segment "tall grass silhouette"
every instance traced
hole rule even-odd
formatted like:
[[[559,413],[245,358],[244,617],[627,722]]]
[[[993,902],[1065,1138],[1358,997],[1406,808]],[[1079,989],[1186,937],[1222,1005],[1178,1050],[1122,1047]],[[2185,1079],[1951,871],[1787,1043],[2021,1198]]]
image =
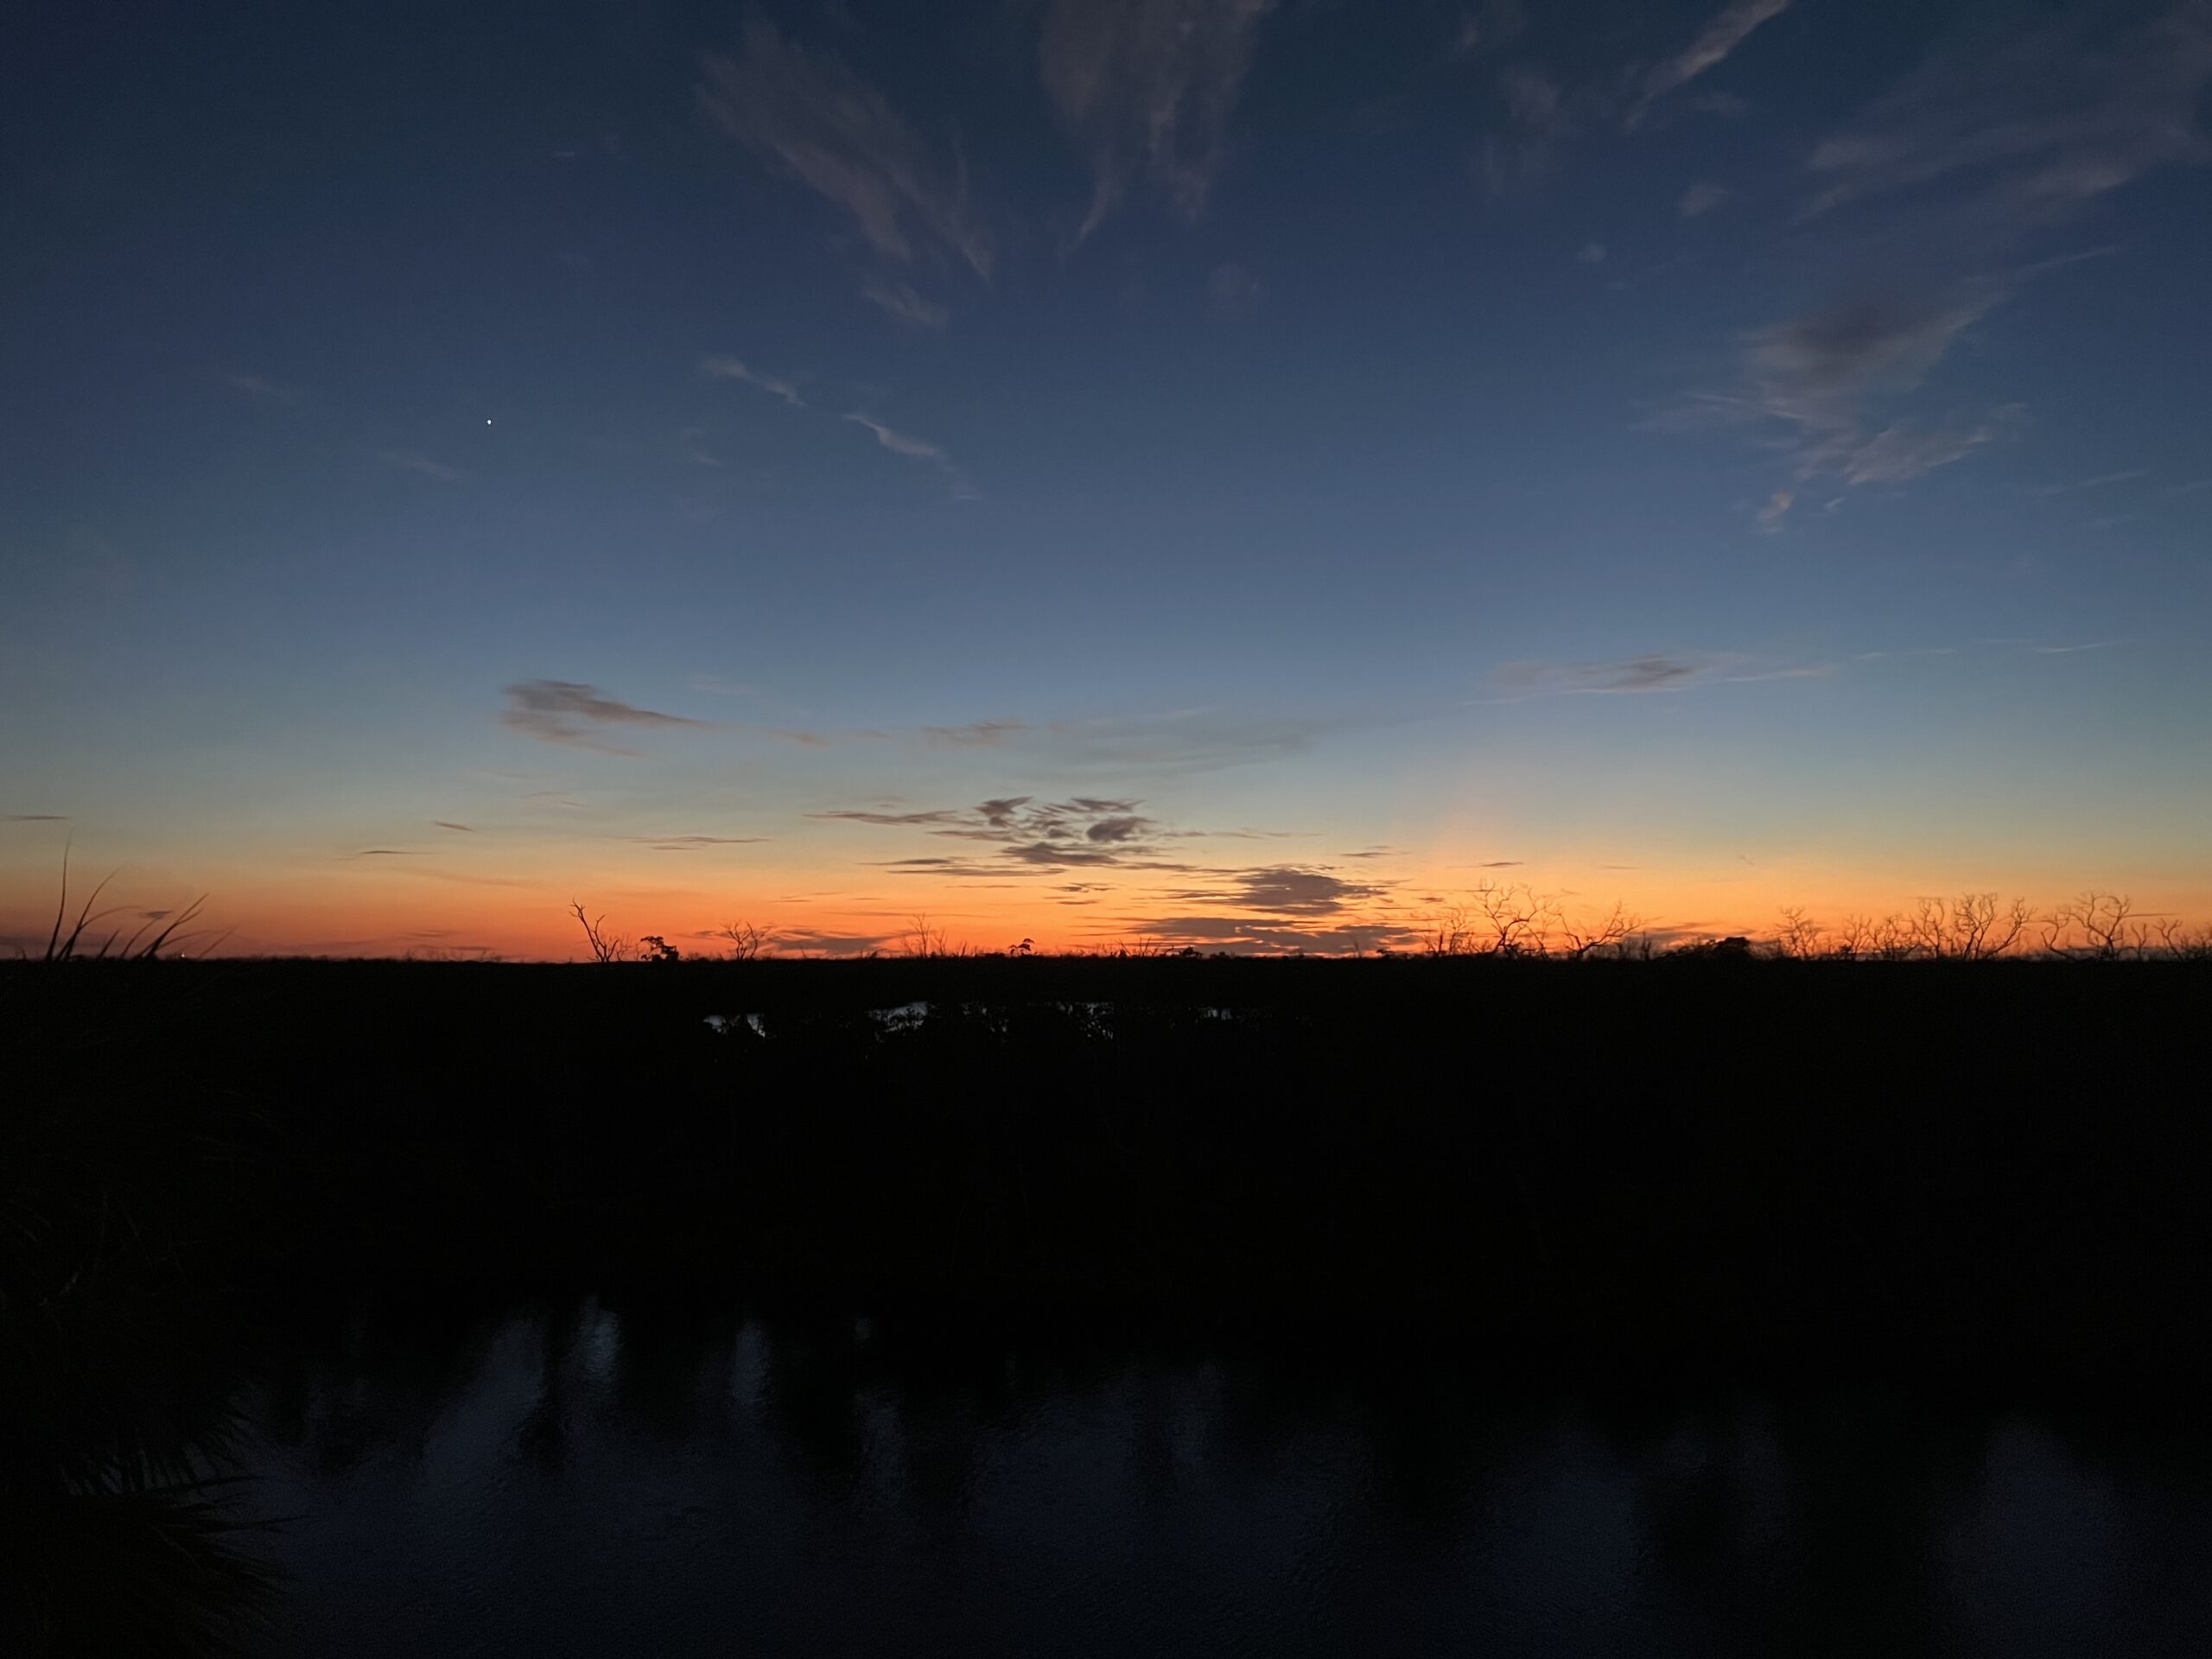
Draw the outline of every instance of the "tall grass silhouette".
[[[0,1106],[0,1531],[7,1571],[0,1593],[0,1632],[25,1654],[192,1656],[228,1651],[268,1607],[271,1574],[245,1543],[229,1468],[239,1426],[225,1339],[226,1296],[205,1278],[226,1198],[238,1193],[264,1128],[194,1042],[207,1010],[170,981],[152,1003],[115,976],[160,972],[200,908],[196,904],[88,944],[104,881],[70,915],[65,861],[62,899],[43,955],[0,976],[0,1065],[10,1081]]]

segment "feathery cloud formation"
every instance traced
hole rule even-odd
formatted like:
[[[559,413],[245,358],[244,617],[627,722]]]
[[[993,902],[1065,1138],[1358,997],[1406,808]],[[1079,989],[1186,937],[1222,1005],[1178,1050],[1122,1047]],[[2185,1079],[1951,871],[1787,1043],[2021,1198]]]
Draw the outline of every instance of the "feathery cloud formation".
[[[509,705],[499,715],[501,725],[541,741],[575,747],[611,755],[632,755],[635,750],[615,744],[601,734],[604,728],[703,728],[708,723],[642,708],[608,696],[588,683],[538,680],[512,684],[505,689]]]
[[[1786,11],[1790,0],[1734,0],[1710,19],[1701,31],[1683,50],[1652,67],[1643,76],[1640,96],[1629,111],[1625,124],[1632,128],[1639,124],[1655,101],[1723,62],[1758,28]]]
[[[1256,26],[1274,7],[1274,0],[1048,0],[1038,58],[1044,88],[1091,168],[1094,195],[1075,240],[1085,239],[1143,177],[1164,188],[1173,211],[1188,221],[1199,218],[1221,159],[1225,132],[1250,60]]]
[[[700,374],[710,378],[733,379],[753,385],[779,397],[791,406],[803,408],[807,406],[800,393],[790,381],[752,369],[739,359],[723,356],[711,356],[702,359],[700,365]]]
[[[2113,37],[2096,33],[2111,14],[2101,8],[2082,8],[1995,48],[1977,39],[1938,53],[1813,152],[1808,165],[1821,188],[1803,211],[1808,219],[1876,197],[1923,199],[1940,192],[1944,217],[1986,239],[2002,241],[2060,218],[2162,164],[2212,161],[2212,149],[2196,124],[2197,107],[2212,73],[2212,3],[2186,0]]]
[[[862,296],[898,320],[918,327],[940,330],[948,326],[950,317],[949,308],[924,297],[908,284],[869,281],[861,289]]]
[[[994,239],[969,204],[964,168],[939,162],[920,134],[872,86],[836,56],[812,57],[762,17],[749,21],[734,54],[708,56],[697,95],[702,113],[747,148],[845,211],[871,245],[887,257],[910,262],[923,249],[949,252],[988,282],[995,257]]]

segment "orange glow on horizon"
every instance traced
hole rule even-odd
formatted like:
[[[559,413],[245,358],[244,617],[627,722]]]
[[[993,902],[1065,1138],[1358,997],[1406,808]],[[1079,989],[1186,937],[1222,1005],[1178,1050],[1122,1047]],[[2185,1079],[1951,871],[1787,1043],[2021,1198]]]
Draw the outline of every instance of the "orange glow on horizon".
[[[657,934],[688,955],[727,953],[720,928],[734,920],[760,927],[772,955],[841,956],[902,950],[921,922],[952,948],[999,951],[1027,938],[1039,952],[1096,951],[1142,944],[1343,953],[1382,946],[1412,950],[1449,909],[1473,909],[1484,880],[1545,894],[1573,922],[1600,917],[1618,901],[1661,940],[1732,935],[1771,937],[1784,906],[1796,906],[1830,930],[1847,916],[1908,912],[1918,898],[1992,890],[2045,911],[2091,885],[2130,893],[2144,917],[2212,918],[2212,891],[2196,884],[2028,879],[2031,873],[1929,871],[1880,875],[1806,863],[1770,868],[1719,861],[1698,868],[1620,870],[1534,864],[1493,869],[1407,857],[1364,868],[1321,861],[1300,868],[1383,891],[1340,904],[1274,910],[1192,900],[1159,877],[1110,869],[1058,874],[1020,887],[835,868],[729,872],[674,880],[666,863],[619,860],[589,870],[542,858],[524,872],[352,867],[340,870],[166,864],[125,870],[99,901],[122,908],[90,933],[97,940],[119,920],[126,935],[148,907],[178,906],[206,891],[205,926],[224,935],[213,953],[366,957],[448,954],[519,960],[583,960],[588,952],[569,905],[579,900],[613,932],[633,941]],[[36,954],[54,919],[57,873],[20,859],[0,869],[0,934]],[[72,874],[72,915],[100,877],[80,857]]]

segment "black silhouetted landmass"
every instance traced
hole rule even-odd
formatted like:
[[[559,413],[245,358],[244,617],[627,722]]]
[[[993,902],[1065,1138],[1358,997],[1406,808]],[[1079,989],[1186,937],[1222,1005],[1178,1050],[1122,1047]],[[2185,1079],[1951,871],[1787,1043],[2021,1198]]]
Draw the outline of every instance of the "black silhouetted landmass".
[[[772,1302],[1160,1330],[1368,1323],[1530,1376],[1849,1376],[2035,1397],[2189,1401],[2210,1380],[2195,1328],[2212,1282],[2202,1088],[2212,968],[2192,961],[1798,962],[1719,950],[1659,960],[977,957],[556,966],[270,961],[92,961],[0,967],[11,1102],[4,1112],[12,1363],[0,1427],[18,1524],[36,1505],[203,1503],[180,1446],[221,1447],[226,1352],[310,1306],[488,1305],[514,1296],[599,1294],[639,1304],[739,1294]],[[244,1573],[207,1514],[209,1571]]]

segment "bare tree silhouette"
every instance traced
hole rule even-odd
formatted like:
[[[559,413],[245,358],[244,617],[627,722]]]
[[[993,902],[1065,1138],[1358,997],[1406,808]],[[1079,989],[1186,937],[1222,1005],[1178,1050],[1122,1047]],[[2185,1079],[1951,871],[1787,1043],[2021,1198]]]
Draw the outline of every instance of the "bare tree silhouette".
[[[1464,906],[1452,906],[1440,912],[1423,936],[1422,945],[1427,954],[1437,957],[1465,955],[1473,948],[1476,936],[1471,927],[1469,912]]]
[[[1789,959],[1805,960],[1821,955],[1826,931],[1819,924],[1811,920],[1802,906],[1790,906],[1781,908],[1782,921],[1776,931],[1776,943],[1780,955]],[[1839,948],[1838,954],[1849,956],[1858,953],[1847,946]]]
[[[1511,957],[1543,954],[1546,948],[1546,923],[1556,915],[1555,902],[1526,886],[1484,882],[1475,889],[1474,897],[1486,925],[1488,936],[1479,947],[1485,953]]]
[[[2139,924],[2129,927],[2135,908],[2128,896],[2094,889],[2084,891],[2060,905],[2044,922],[2045,948],[2054,954],[2075,958],[2112,960],[2148,942]]]
[[[1617,900],[1610,911],[1591,921],[1578,924],[1568,921],[1560,914],[1560,932],[1565,943],[1564,954],[1571,960],[1582,960],[1595,952],[1618,952],[1627,940],[1645,925],[1643,918],[1626,911],[1622,902]]]
[[[580,901],[573,901],[569,910],[582,927],[594,960],[601,963],[628,960],[633,953],[630,942],[624,938],[604,931],[604,915],[592,918]]]
[[[1922,898],[1903,930],[1913,952],[1946,960],[1984,961],[2002,955],[2015,944],[2036,918],[2024,899],[2017,898],[2004,905],[1994,892],[1965,893],[1948,901],[1941,898]]]

